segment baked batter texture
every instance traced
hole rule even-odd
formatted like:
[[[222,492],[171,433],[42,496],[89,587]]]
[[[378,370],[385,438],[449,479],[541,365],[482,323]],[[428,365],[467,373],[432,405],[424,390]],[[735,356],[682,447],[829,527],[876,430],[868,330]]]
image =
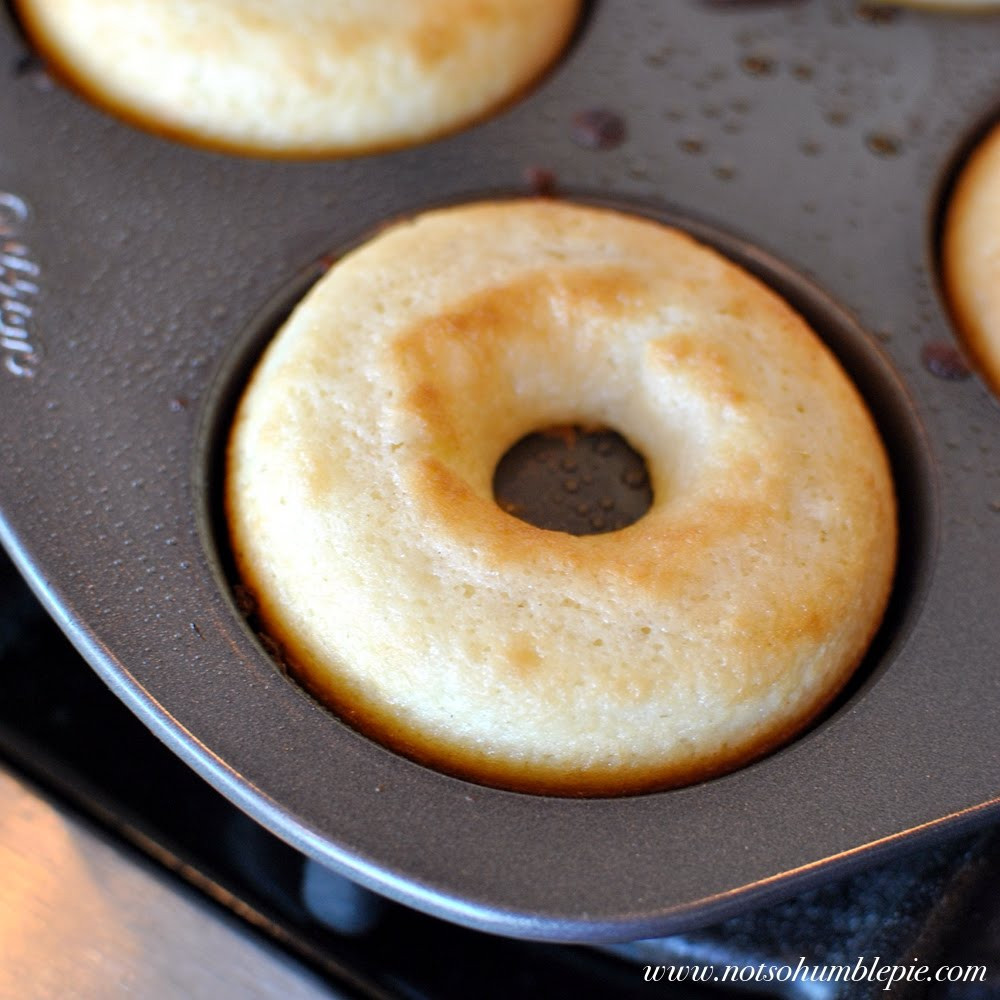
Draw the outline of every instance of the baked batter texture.
[[[524,91],[551,63],[566,44],[578,17],[580,0],[152,0],[17,0],[17,10],[31,38],[64,77],[96,102],[147,128],[197,142],[252,153],[279,155],[347,154],[418,143],[479,119]]]
[[[614,211],[541,199],[473,204],[440,210],[394,225],[339,261],[310,292],[268,348],[239,404],[227,454],[226,505],[237,569],[258,603],[261,619],[301,681],[349,722],[406,755],[453,774],[515,790],[570,795],[624,794],[683,784],[732,769],[790,739],[830,702],[859,663],[884,613],[897,549],[895,501],[886,455],[866,407],[832,355],[787,303],[743,270],[677,230]],[[491,493],[495,464],[514,441],[541,428],[574,424],[614,428],[646,457],[653,489],[653,505],[642,519],[619,531],[581,537],[534,527],[501,510]]]

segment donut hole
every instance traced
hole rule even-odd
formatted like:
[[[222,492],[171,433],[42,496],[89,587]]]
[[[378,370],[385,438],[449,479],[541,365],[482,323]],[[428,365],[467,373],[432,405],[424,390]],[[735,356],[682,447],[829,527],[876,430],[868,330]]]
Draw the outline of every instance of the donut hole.
[[[633,524],[646,514],[653,502],[653,492],[646,460],[621,434],[610,428],[593,428],[576,425],[564,425],[545,428],[522,437],[500,458],[493,476],[493,497],[501,509],[527,523],[543,529],[578,535],[599,534],[618,530]]]

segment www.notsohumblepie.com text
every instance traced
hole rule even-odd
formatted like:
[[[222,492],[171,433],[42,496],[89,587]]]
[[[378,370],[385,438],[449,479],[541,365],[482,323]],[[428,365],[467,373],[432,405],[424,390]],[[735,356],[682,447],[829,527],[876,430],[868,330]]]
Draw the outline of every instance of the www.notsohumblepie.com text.
[[[761,963],[757,965],[728,965],[721,967],[710,965],[648,965],[643,968],[643,979],[648,982],[677,983],[681,982],[730,984],[739,983],[863,982],[884,984],[882,989],[889,990],[897,983],[915,983],[945,982],[980,983],[986,980],[986,966],[940,966],[935,968],[919,962],[916,958],[909,964],[885,963],[877,956],[871,959],[859,958],[855,964],[838,964],[821,965],[808,963],[805,958],[800,958],[796,966]]]

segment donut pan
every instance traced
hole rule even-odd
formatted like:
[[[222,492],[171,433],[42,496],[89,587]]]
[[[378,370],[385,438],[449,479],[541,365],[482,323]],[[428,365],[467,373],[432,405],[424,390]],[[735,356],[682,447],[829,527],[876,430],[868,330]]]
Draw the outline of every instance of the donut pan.
[[[571,941],[620,940],[665,933],[708,922],[1000,813],[1000,634],[995,565],[1000,548],[1000,408],[978,377],[958,378],[947,352],[955,337],[935,279],[935,227],[948,179],[969,143],[1000,110],[1000,17],[870,9],[840,0],[781,3],[595,0],[567,55],[537,88],[503,113],[459,134],[412,150],[339,161],[279,162],[230,156],[179,145],[118,122],[48,78],[6,12],[0,19],[0,63],[9,75],[0,93],[0,433],[2,539],[43,601],[100,675],[176,753],[260,822],[330,867],[407,904],[471,926],[516,936]],[[564,196],[618,205],[683,225],[766,278],[802,310],[841,358],[867,397],[891,451],[901,508],[902,561],[887,622],[850,689],[820,723],[786,748],[726,777],[681,790],[621,799],[567,800],[507,793],[449,778],[394,755],[343,725],[281,675],[236,609],[217,542],[219,450],[229,412],[250,364],[289,306],[332,257],[389,219],[474,197],[524,194],[542,178]],[[593,109],[612,110],[626,121],[624,142],[602,149],[576,116]]]

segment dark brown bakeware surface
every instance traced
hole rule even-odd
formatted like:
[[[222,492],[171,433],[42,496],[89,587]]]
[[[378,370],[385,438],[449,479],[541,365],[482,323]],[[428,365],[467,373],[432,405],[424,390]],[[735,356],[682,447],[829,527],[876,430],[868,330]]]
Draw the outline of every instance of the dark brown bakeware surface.
[[[418,149],[341,161],[276,163],[179,146],[116,121],[50,80],[7,15],[0,22],[0,122],[0,537],[47,606],[106,682],[184,759],[261,822],[314,857],[380,892],[459,922],[517,936],[580,941],[632,939],[708,922],[870,858],[996,815],[1000,801],[1000,618],[995,564],[1000,548],[1000,408],[977,377],[964,377],[935,273],[935,223],[951,171],[978,129],[1000,112],[1000,18],[872,8],[838,0],[786,3],[596,0],[570,53],[530,95],[491,121]],[[436,773],[388,752],[346,727],[282,676],[236,608],[219,539],[217,488],[227,418],[251,364],[287,309],[333,256],[389,219],[475,197],[526,194],[534,184],[566,196],[624,207],[684,226],[763,277],[801,309],[860,385],[890,449],[900,502],[902,557],[887,622],[851,687],[818,725],[784,749],[733,774],[686,789],[622,799],[567,800],[500,792]],[[622,117],[624,128],[593,129],[600,110]]]

